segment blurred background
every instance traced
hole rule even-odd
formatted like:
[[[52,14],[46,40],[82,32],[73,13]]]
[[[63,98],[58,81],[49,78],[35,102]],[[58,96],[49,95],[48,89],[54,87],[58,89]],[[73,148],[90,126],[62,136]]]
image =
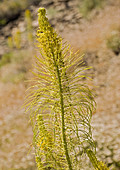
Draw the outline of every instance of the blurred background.
[[[93,135],[97,148],[97,154],[98,158],[107,164],[111,170],[120,170],[120,0],[0,0],[0,170],[34,170],[36,169],[34,157],[34,151],[31,144],[32,142],[32,129],[29,120],[29,115],[25,114],[22,106],[24,102],[25,92],[29,85],[28,81],[32,76],[31,70],[34,59],[34,55],[38,55],[35,45],[35,41],[36,31],[38,27],[37,14],[38,7],[45,7],[47,11],[47,15],[51,24],[64,39],[64,41],[68,41],[74,49],[80,51],[80,55],[84,53],[85,55],[84,60],[86,65],[93,67],[90,72],[92,75],[95,92],[95,99],[97,103],[97,109],[92,118]],[[90,162],[84,162],[82,170],[92,169]]]

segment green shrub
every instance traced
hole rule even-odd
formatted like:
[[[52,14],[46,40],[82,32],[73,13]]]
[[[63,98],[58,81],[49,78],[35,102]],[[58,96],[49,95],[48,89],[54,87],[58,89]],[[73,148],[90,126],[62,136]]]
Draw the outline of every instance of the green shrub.
[[[2,26],[6,24],[6,19],[0,19],[0,25]]]
[[[109,37],[108,38],[106,44],[107,42],[107,47],[112,50],[115,54],[119,54],[120,52],[120,32],[118,31],[113,31]]]
[[[0,67],[5,66],[3,65],[7,64],[11,62],[12,54],[13,53],[7,53],[3,55],[2,58],[1,60],[0,58]]]
[[[90,12],[94,9],[97,8],[101,8],[102,6],[102,4],[103,0],[83,0],[79,2],[79,6],[80,12],[84,15],[82,16],[87,17]]]
[[[21,72],[22,73],[19,72],[17,73],[10,73],[4,77],[2,79],[3,82],[6,83],[10,82],[13,83],[17,83],[15,84],[22,82],[20,81],[25,81],[26,79],[25,74]]]

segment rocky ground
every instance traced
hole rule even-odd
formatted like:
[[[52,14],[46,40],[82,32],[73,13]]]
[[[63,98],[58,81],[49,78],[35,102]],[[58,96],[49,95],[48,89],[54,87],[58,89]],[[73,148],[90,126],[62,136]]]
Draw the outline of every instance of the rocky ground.
[[[51,23],[56,29],[63,36],[65,40],[69,41],[72,46],[76,50],[80,49],[80,54],[85,53],[85,63],[89,66],[94,67],[91,71],[93,78],[93,83],[95,90],[97,107],[96,112],[93,116],[92,120],[93,136],[96,142],[98,158],[107,164],[111,170],[120,170],[120,84],[120,53],[116,53],[112,50],[107,48],[106,43],[107,37],[115,30],[120,29],[119,19],[120,15],[119,0],[114,1],[110,0],[107,3],[102,9],[97,10],[93,10],[89,19],[85,19],[79,11],[77,0],[49,0],[51,1],[44,0],[38,5],[31,5],[29,8],[32,13],[33,20],[32,24],[34,29],[33,35],[34,34],[38,25],[37,20],[37,9],[41,6],[45,6],[48,12],[48,17]],[[23,105],[26,87],[26,83],[22,81],[13,82],[3,81],[4,76],[11,74],[17,70],[21,69],[22,67],[13,62],[0,68],[0,77],[1,75],[0,84],[0,126],[1,130],[0,133],[0,170],[5,170],[9,169],[14,170],[16,169],[21,170],[25,169],[28,170],[36,169],[35,166],[33,150],[31,148],[32,136],[32,130],[28,120],[28,115],[24,115],[24,109],[20,107]],[[18,19],[11,22],[0,30],[0,57],[2,58],[3,54],[9,51],[6,41],[6,38],[12,34],[13,29],[17,26],[24,34],[25,28],[24,15],[22,12]],[[28,65],[28,60],[27,57],[19,64],[25,65],[25,68],[30,68],[31,62],[31,57]],[[90,165],[82,169],[92,169]],[[27,53],[20,53],[24,56]],[[30,54],[31,48],[28,54]],[[32,150],[28,153],[30,149]]]

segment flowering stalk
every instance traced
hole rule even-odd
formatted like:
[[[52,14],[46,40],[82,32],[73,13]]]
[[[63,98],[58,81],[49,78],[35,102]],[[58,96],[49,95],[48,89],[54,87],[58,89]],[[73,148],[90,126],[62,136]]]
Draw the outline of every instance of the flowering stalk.
[[[33,144],[35,149],[36,155],[36,162],[39,170],[50,168],[56,170],[63,170],[67,169],[72,170],[81,169],[80,161],[81,153],[86,152],[86,147],[94,151],[95,147],[94,142],[92,138],[91,128],[90,123],[93,110],[94,112],[95,106],[94,97],[91,90],[88,87],[83,80],[85,76],[84,72],[87,68],[82,65],[82,58],[77,54],[73,54],[68,44],[62,42],[62,38],[58,35],[50,25],[46,16],[46,12],[44,8],[40,8],[38,11],[38,16],[39,28],[37,32],[37,46],[41,55],[36,58],[36,63],[34,73],[33,71],[35,84],[31,87],[29,95],[26,98],[26,106],[31,113],[31,121],[34,135],[33,140]]]

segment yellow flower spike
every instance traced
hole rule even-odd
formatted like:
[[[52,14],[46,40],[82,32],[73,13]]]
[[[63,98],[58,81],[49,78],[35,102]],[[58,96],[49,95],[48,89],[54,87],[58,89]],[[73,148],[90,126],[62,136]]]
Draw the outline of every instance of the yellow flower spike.
[[[86,146],[94,153],[95,149],[95,145],[92,136],[91,127],[90,123],[92,114],[95,109],[95,105],[94,96],[89,88],[82,79],[85,75],[84,71],[88,69],[84,66],[79,66],[82,65],[82,57],[77,54],[74,54],[67,43],[62,43],[62,39],[54,30],[50,25],[46,16],[46,11],[43,7],[38,10],[38,17],[39,27],[37,33],[37,46],[41,55],[36,58],[36,65],[34,71],[34,79],[35,85],[31,87],[29,96],[26,100],[27,110],[30,110],[31,121],[33,128],[33,135],[34,133],[33,142],[34,146],[36,155],[36,162],[39,170],[49,169],[60,170],[75,170],[82,169],[81,166],[80,160],[81,153],[86,153]],[[91,161],[96,165],[98,162],[94,155],[90,153]]]
[[[13,40],[11,36],[9,37],[8,38],[8,42],[7,40],[9,48],[12,49],[13,47]]]
[[[14,46],[18,49],[22,48],[21,47],[21,33],[19,29],[16,29],[13,35],[13,38]]]

